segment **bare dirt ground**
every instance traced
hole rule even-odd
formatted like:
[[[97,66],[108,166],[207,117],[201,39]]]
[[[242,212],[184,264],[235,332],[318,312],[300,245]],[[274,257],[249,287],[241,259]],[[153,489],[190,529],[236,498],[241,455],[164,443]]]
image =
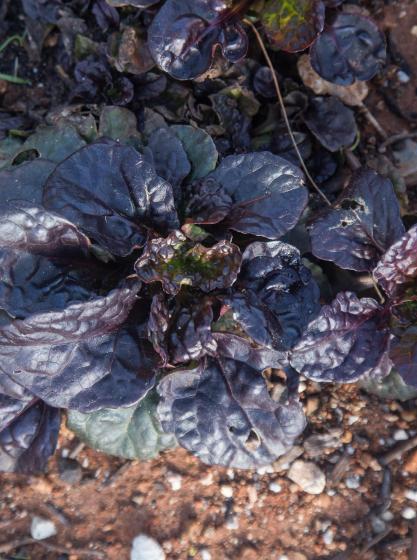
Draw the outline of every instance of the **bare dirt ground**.
[[[417,449],[386,456],[390,449],[404,446],[403,438],[413,441],[417,432],[416,402],[382,401],[351,386],[335,387],[306,383],[302,395],[311,423],[297,449],[302,459],[315,462],[326,476],[326,488],[320,495],[307,494],[287,478],[288,466],[280,460],[269,469],[249,472],[206,467],[181,448],[168,452],[156,460],[145,462],[125,462],[79,446],[78,440],[68,431],[63,431],[56,456],[51,460],[48,475],[28,478],[12,474],[0,475],[0,558],[10,560],[76,560],[85,558],[128,559],[132,540],[140,532],[154,537],[162,546],[168,559],[257,560],[321,560],[407,560],[414,521],[409,509],[417,510],[417,503],[410,498],[413,490],[417,501]],[[417,2],[408,0],[399,2],[367,1],[367,7],[389,35],[391,51],[395,53],[383,77],[375,80],[366,103],[390,135],[417,130]],[[57,528],[57,535],[41,543],[30,542],[30,524],[34,515],[53,520]],[[63,471],[62,461],[69,453],[78,464],[74,477],[80,482],[65,482],[69,471]],[[371,146],[379,141],[370,133],[365,140]],[[40,93],[47,95],[47,85]]]

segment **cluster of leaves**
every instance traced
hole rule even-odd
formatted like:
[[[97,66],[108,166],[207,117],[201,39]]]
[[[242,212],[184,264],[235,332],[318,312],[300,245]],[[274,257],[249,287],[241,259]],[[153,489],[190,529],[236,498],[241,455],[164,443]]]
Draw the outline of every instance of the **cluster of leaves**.
[[[148,458],[177,442],[207,463],[249,468],[269,463],[288,449],[305,428],[305,417],[296,391],[299,373],[317,381],[353,382],[361,378],[380,379],[389,374],[393,363],[408,382],[416,382],[416,323],[417,227],[405,233],[391,182],[368,170],[358,173],[334,205],[309,224],[313,255],[348,269],[372,272],[387,296],[386,304],[341,291],[330,305],[320,306],[320,290],[296,248],[280,239],[299,222],[309,197],[301,171],[292,163],[267,151],[225,157],[216,168],[218,154],[212,139],[200,129],[187,125],[158,127],[151,117],[142,136],[132,126],[133,115],[125,109],[106,107],[96,139],[87,141],[68,123],[42,129],[28,143],[41,157],[16,164],[16,156],[0,173],[3,197],[0,218],[0,306],[4,310],[0,332],[0,465],[3,470],[31,471],[44,467],[58,437],[60,409],[68,409],[69,426],[96,447],[121,456]]]
[[[104,108],[85,111],[74,106],[49,116],[50,126],[40,128],[25,140],[5,138],[0,144],[0,260],[0,470],[23,472],[42,470],[55,447],[60,425],[60,409],[67,410],[68,426],[92,446],[118,456],[147,459],[178,443],[207,463],[248,469],[270,463],[288,450],[307,424],[297,391],[299,375],[318,381],[379,383],[395,368],[407,383],[417,386],[417,227],[405,231],[392,183],[367,168],[357,173],[329,208],[317,210],[317,201],[310,194],[274,105],[271,72],[250,58],[225,69],[216,79],[177,83],[203,74],[214,64],[218,47],[226,60],[236,62],[246,54],[248,39],[241,20],[244,13],[261,21],[273,48],[295,52],[310,48],[311,65],[330,82],[344,85],[373,76],[384,58],[384,38],[370,19],[338,10],[339,0],[266,0],[259,11],[254,2],[228,3],[221,0],[95,0],[91,10],[99,28],[111,36],[106,46],[87,38],[79,20],[77,35],[67,33],[75,18],[62,15],[62,0],[23,1],[26,16],[57,25],[76,56],[71,100],[112,103]],[[317,181],[325,184],[338,170],[337,152],[353,143],[358,133],[353,113],[337,97],[313,97],[289,84],[286,101],[291,118],[297,122],[296,140]],[[384,293],[384,303],[343,290],[336,294],[326,288],[326,274],[332,265],[371,276]],[[148,24],[148,43],[134,20],[137,12]],[[4,131],[24,125],[5,114]],[[127,18],[120,27],[120,8]],[[155,69],[151,55],[164,73]],[[135,112],[116,106],[128,104]]]
[[[343,0],[268,0],[260,3],[260,7],[252,6],[256,2],[243,0],[230,7],[226,0],[166,0],[153,20],[148,32],[148,43],[151,54],[158,65],[176,79],[185,80],[198,77],[209,69],[219,47],[224,57],[231,62],[236,62],[246,54],[248,47],[247,35],[239,19],[249,9],[255,20],[259,20],[273,48],[293,53],[303,51],[311,46],[310,54],[312,66],[325,79],[338,85],[349,85],[358,80],[368,80],[376,74],[385,60],[385,43],[383,35],[373,21],[357,13],[339,12],[333,9],[342,4]]]

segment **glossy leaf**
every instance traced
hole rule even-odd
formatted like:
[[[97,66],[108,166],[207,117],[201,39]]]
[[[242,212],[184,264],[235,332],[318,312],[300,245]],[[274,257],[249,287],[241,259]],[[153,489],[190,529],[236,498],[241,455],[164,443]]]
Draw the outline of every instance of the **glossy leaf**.
[[[39,473],[45,469],[49,458],[55,451],[60,425],[60,411],[50,407],[41,402],[37,402],[19,415],[16,419],[0,432],[0,471],[28,474]]]
[[[151,54],[158,65],[173,77],[180,80],[186,80],[194,78],[204,73],[210,68],[216,46],[220,46],[224,56],[232,62],[236,62],[246,54],[248,41],[245,31],[235,19],[222,16],[226,12],[227,4],[225,0],[166,0],[155,17],[148,31],[148,42]]]
[[[16,250],[22,250],[38,254],[61,255],[66,252],[75,251],[79,253],[89,248],[90,243],[88,238],[79,231],[76,226],[67,220],[37,205],[19,201],[1,205],[0,213],[0,248],[4,248]]]
[[[161,282],[165,292],[172,295],[177,294],[182,286],[193,286],[205,292],[232,286],[236,279],[240,267],[241,255],[237,246],[226,241],[219,242],[211,248],[207,248],[200,244],[194,244],[186,240],[185,236],[180,231],[174,231],[166,238],[157,238],[150,241],[146,247],[144,253],[135,263],[135,270],[140,280],[146,283]]]
[[[83,441],[91,447],[107,454],[125,458],[146,460],[156,457],[161,451],[175,446],[176,442],[174,436],[163,431],[156,413],[156,408],[158,400],[154,394],[151,393],[138,403],[130,407],[111,409],[107,408],[87,414],[75,411],[69,411],[67,427],[72,431]]]
[[[303,119],[308,128],[325,148],[331,152],[335,152],[353,145],[358,133],[354,114],[352,110],[347,108],[338,98],[329,96],[331,97],[314,97],[309,103],[308,111],[303,115]]]
[[[386,53],[384,36],[375,23],[370,19],[355,13],[341,12],[336,14],[312,46],[310,52],[312,66],[321,77],[333,83],[346,86],[352,84],[356,80],[366,81],[372,78],[381,68],[385,61]]]
[[[324,25],[325,7],[321,0],[267,0],[265,6],[261,12],[261,22],[263,23],[265,31],[272,45],[276,48],[291,52],[297,52],[306,49],[323,29]]]
[[[381,306],[374,300],[370,298],[359,299],[353,292],[341,292],[336,297],[332,304],[323,306],[319,316],[310,323],[303,337],[293,349],[290,360],[291,365],[301,374],[310,379],[321,382],[328,382],[351,383],[363,377],[369,377],[381,379],[388,375],[392,367],[392,363],[388,356],[391,335]]]
[[[319,218],[313,222],[310,231],[313,253],[316,257],[333,262],[342,268],[360,271],[370,271],[374,268],[382,254],[396,241],[404,234],[404,228],[400,215],[400,210],[397,198],[391,182],[387,179],[370,170],[365,169],[357,172],[353,177],[350,183],[340,196],[334,207],[324,210]]]
[[[103,279],[101,275],[106,272],[106,268],[82,255],[77,257],[74,252],[73,257],[50,257],[24,252],[18,252],[6,250],[0,250],[0,307],[8,312],[11,317],[25,318],[34,313],[65,309],[69,304],[86,301],[99,291]]]
[[[181,141],[170,128],[166,127],[158,129],[152,133],[148,141],[148,148],[152,154],[152,163],[158,175],[174,186],[179,186],[191,170],[191,165],[186,152]]]
[[[108,140],[90,144],[63,161],[50,176],[45,187],[43,201],[46,207],[63,216],[76,225],[93,240],[115,255],[124,256],[145,243],[144,225],[148,225],[163,230],[175,227],[178,223],[171,186],[158,176],[150,165],[132,148]]]
[[[204,199],[205,210],[201,221],[197,215],[188,217],[188,221],[215,223],[212,218],[207,219],[206,216],[216,215],[220,218],[226,211],[230,199],[233,205],[224,220],[224,225],[236,231],[274,239],[279,238],[296,225],[307,203],[308,192],[305,186],[302,172],[296,167],[285,160],[268,152],[259,152],[226,157],[214,172],[208,175],[196,191],[193,198],[195,211],[199,193]],[[219,197],[224,200],[224,210],[218,214],[217,203]],[[209,205],[209,192],[211,188],[214,194],[212,209]]]
[[[319,301],[320,294],[317,284],[312,278],[311,273],[302,263],[300,253],[294,246],[281,242],[257,242],[248,246],[243,254],[241,272],[239,278],[240,285],[246,289],[255,292],[262,303],[265,319],[270,323],[270,330],[273,334],[275,348],[279,349],[292,347],[299,339],[309,323],[318,313],[320,308]]]
[[[392,297],[398,296],[400,292],[405,290],[406,286],[416,282],[417,278],[417,226],[413,226],[410,230],[403,235],[397,242],[392,245],[382,257],[374,271],[374,277],[381,285],[389,296]]]
[[[196,455],[205,463],[211,465],[215,464],[235,468],[252,468],[269,464],[288,450],[305,426],[305,420],[300,403],[293,401],[279,403],[272,400],[268,393],[265,381],[259,373],[248,365],[229,359],[218,361],[211,360],[195,369],[178,371],[167,376],[160,382],[158,390],[162,399],[158,409],[163,428],[167,431],[172,431],[181,445]]]
[[[10,378],[53,406],[89,412],[105,407],[127,406],[138,401],[152,388],[155,378],[156,357],[147,342],[141,339],[140,327],[125,323],[135,302],[139,287],[137,283],[129,283],[124,287],[118,288],[105,297],[97,297],[87,302],[73,304],[61,311],[35,314],[24,320],[17,320],[0,329],[0,373]]]

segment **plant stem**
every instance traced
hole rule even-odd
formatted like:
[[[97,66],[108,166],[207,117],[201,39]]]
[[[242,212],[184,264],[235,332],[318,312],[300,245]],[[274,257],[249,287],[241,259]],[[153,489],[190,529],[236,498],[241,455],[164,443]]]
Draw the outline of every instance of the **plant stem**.
[[[273,65],[261,36],[254,24],[249,19],[244,19],[244,23],[250,26],[255,35],[271,73],[282,114],[287,129],[293,146],[302,168],[306,176],[313,187],[326,203],[326,204],[330,206],[332,205],[329,199],[320,189],[312,177],[305,163],[297,145],[287,114],[280,87]]]
[[[21,46],[24,40],[22,36],[18,35],[14,35],[5,39],[5,40],[0,46],[0,53],[7,48],[7,46],[11,43],[15,41],[19,43],[20,47]]]
[[[0,73],[0,80],[1,80],[15,84],[22,85],[31,85],[31,83],[29,80],[21,78],[17,76],[15,76],[8,74]]]

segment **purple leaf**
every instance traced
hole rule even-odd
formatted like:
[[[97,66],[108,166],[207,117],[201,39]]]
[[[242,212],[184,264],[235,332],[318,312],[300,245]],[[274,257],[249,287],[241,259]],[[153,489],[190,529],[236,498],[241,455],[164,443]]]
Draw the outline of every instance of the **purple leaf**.
[[[405,290],[407,285],[415,283],[417,278],[417,225],[412,227],[409,231],[388,249],[386,253],[382,256],[374,271],[374,277],[381,285],[387,294],[392,298],[398,296],[400,292]]]
[[[404,234],[404,228],[400,215],[400,210],[397,198],[391,182],[373,171],[366,169],[357,172],[353,177],[350,183],[340,196],[334,207],[324,210],[320,217],[312,223],[310,230],[313,254],[318,258],[333,262],[342,268],[358,271],[371,271],[377,263],[381,255],[396,241]]]
[[[218,219],[225,215],[224,225],[233,230],[273,239],[279,238],[296,225],[308,201],[308,192],[305,186],[302,172],[295,166],[283,159],[268,152],[260,152],[226,157],[214,172],[207,176],[201,183],[191,202],[190,211],[198,210],[198,193],[201,192],[202,203],[204,207],[203,220],[199,220],[199,214],[189,216],[188,222],[214,223],[213,215]],[[210,188],[213,193],[212,204],[210,208]],[[218,208],[218,200],[223,200],[220,212]],[[230,199],[233,204],[229,211]]]
[[[312,46],[310,52],[312,66],[321,77],[333,83],[346,86],[352,84],[357,80],[368,81],[380,70],[386,59],[386,52],[384,36],[375,23],[370,19],[354,13],[341,12],[336,14]]]
[[[307,112],[303,115],[303,119],[306,125],[322,145],[328,150],[332,152],[336,152],[342,149],[352,146],[357,136],[358,132],[355,119],[354,112],[343,104],[337,97],[329,96],[324,97],[315,97],[310,100]]]
[[[164,378],[160,383],[158,389],[161,399],[158,411],[164,430],[174,433],[179,443],[209,465],[221,465],[233,468],[253,468],[272,463],[275,459],[287,451],[305,428],[305,420],[301,405],[293,400],[281,402],[274,401],[269,395],[265,381],[258,371],[243,363],[228,359],[218,361],[210,360],[195,369],[177,371]]]
[[[370,298],[359,299],[353,292],[340,292],[331,305],[323,306],[319,316],[310,323],[303,337],[293,349],[290,359],[291,365],[301,374],[310,379],[321,382],[332,382],[347,383],[354,382],[365,376],[380,379],[389,374],[392,364],[388,355],[391,336],[388,326],[388,321],[383,308],[374,300]]]
[[[269,331],[273,333],[274,341],[273,347],[279,349],[292,347],[299,339],[310,321],[316,316],[320,309],[319,300],[319,290],[309,271],[302,263],[299,251],[294,247],[282,242],[256,242],[248,246],[243,254],[241,272],[239,276],[239,285],[247,290],[254,292],[262,304],[265,319],[269,324]],[[270,317],[275,318],[275,323]]]
[[[140,326],[133,326],[126,322],[134,304],[140,286],[132,281],[124,287],[113,290],[108,296],[95,298],[87,302],[74,304],[61,311],[35,314],[24,320],[17,320],[0,329],[0,372],[53,406],[74,409],[87,412],[106,407],[128,406],[140,400],[154,386],[156,357],[149,344],[141,338]]]
[[[194,78],[206,72],[211,66],[216,46],[220,45],[224,56],[232,62],[236,62],[245,55],[248,47],[248,41],[246,33],[237,20],[232,8],[228,17],[227,3],[223,0],[166,0],[154,19],[148,31],[148,42],[151,53],[156,63],[173,77],[180,80],[186,80]]]
[[[43,200],[45,207],[61,215],[73,223],[105,249],[118,256],[125,256],[144,244],[145,236],[144,226],[154,227],[164,231],[177,227],[178,223],[171,186],[158,176],[150,165],[144,161],[143,157],[131,147],[121,145],[109,140],[89,144],[59,164],[49,178],[45,186]]]
[[[45,469],[49,457],[54,453],[58,437],[60,422],[60,411],[50,407],[41,402],[37,402],[22,412],[5,428],[0,433],[0,471],[29,474],[41,472]]]

